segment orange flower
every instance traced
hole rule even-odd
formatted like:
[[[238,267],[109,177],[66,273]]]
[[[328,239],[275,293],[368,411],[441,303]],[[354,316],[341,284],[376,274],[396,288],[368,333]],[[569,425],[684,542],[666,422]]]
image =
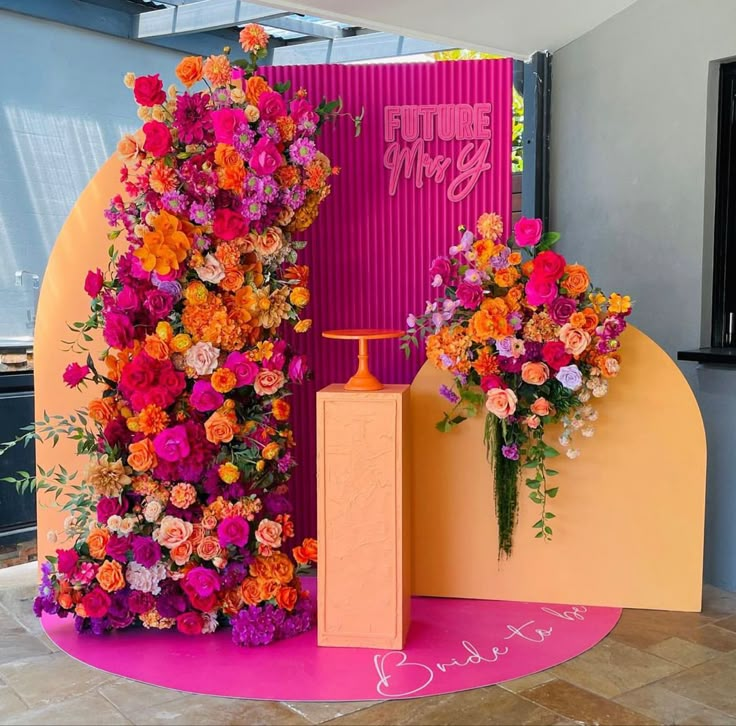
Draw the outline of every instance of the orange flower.
[[[203,75],[212,85],[217,87],[226,86],[230,81],[232,69],[227,56],[223,55],[212,55],[205,60],[203,66]]]
[[[110,536],[109,531],[95,526],[89,533],[86,540],[89,550],[90,556],[95,559],[103,559],[106,554],[106,546]]]
[[[308,304],[310,297],[310,293],[307,287],[297,286],[291,291],[290,298],[290,302],[297,307],[304,307]]]
[[[295,280],[299,286],[307,287],[309,278],[309,267],[306,265],[296,265],[288,267],[285,271],[284,276],[286,280]]]
[[[234,372],[227,368],[219,368],[212,374],[210,382],[213,388],[220,393],[226,393],[232,390],[237,385],[237,378]]]
[[[222,481],[229,484],[235,483],[240,477],[240,470],[236,465],[231,462],[225,462],[218,467],[218,474]]]
[[[234,147],[230,145],[222,143],[218,143],[215,152],[215,162],[219,165],[225,167],[243,168],[244,164],[243,159]]]
[[[245,176],[244,168],[234,167],[222,167],[217,169],[218,184],[221,189],[227,190],[238,191],[242,188]]]
[[[474,341],[480,343],[484,343],[490,339],[499,339],[507,337],[513,334],[513,329],[504,316],[496,314],[491,314],[485,310],[480,310],[473,315],[469,322],[468,331],[470,338]]]
[[[162,338],[157,335],[147,335],[144,345],[144,349],[148,355],[156,360],[162,361],[165,360],[169,357],[169,348],[166,342]]]
[[[214,444],[225,443],[232,441],[236,431],[236,415],[232,412],[224,413],[217,411],[209,417],[205,423],[205,430],[207,440]]]
[[[479,217],[477,224],[478,233],[482,236],[495,241],[503,234],[503,220],[498,214],[492,213],[484,213]]]
[[[290,413],[290,403],[284,399],[277,399],[272,402],[272,414],[277,421],[284,421],[288,420]]]
[[[124,161],[129,162],[142,158],[146,155],[143,149],[143,145],[145,141],[145,136],[141,128],[133,134],[125,134],[118,143],[117,150],[120,156]]]
[[[584,313],[579,311],[573,313],[570,317],[569,321],[570,325],[576,328],[584,328],[586,323],[587,319]]]
[[[205,536],[197,546],[197,554],[202,560],[211,561],[221,553],[221,547],[218,538],[214,536]]]
[[[168,425],[170,420],[168,414],[158,406],[154,404],[149,404],[141,410],[137,417],[138,421],[138,425],[141,432],[149,436],[157,434],[164,430]]]
[[[184,261],[191,246],[191,242],[184,231],[180,220],[165,211],[153,215],[152,225],[153,229],[144,233],[142,246],[133,253],[141,260],[142,267],[148,272],[155,270],[158,274],[167,275],[173,270],[178,270],[180,263]]]
[[[113,419],[117,417],[117,409],[113,397],[107,397],[100,399],[95,399],[91,401],[88,408],[90,417],[97,422],[103,425],[107,424]]]
[[[158,462],[153,443],[150,438],[145,438],[137,442],[131,443],[128,448],[129,452],[128,459],[128,465],[138,472],[145,472],[157,466]]]
[[[226,273],[224,278],[220,281],[219,285],[222,289],[230,292],[234,292],[240,289],[244,283],[244,275],[235,267],[226,268]]]
[[[473,363],[472,366],[481,377],[498,373],[499,369],[498,358],[491,352],[490,348],[485,347],[480,350],[476,359]]]
[[[191,506],[197,500],[197,492],[195,488],[191,483],[181,482],[175,485],[171,490],[170,501],[174,506],[180,509],[185,509]]]
[[[191,541],[187,540],[178,544],[170,550],[170,554],[171,558],[177,565],[181,567],[185,565],[190,561],[193,551],[193,546]]]
[[[293,119],[289,116],[282,116],[276,119],[276,125],[282,140],[282,141],[287,142],[291,141],[294,137],[296,130],[296,125]]]
[[[518,252],[512,252],[507,259],[507,263],[510,265],[519,265],[522,261],[522,255]]]
[[[280,588],[280,583],[272,579],[270,580],[257,580],[260,588],[260,596],[261,600],[269,600],[275,598]]]
[[[526,277],[530,277],[533,272],[534,268],[534,260],[528,260],[522,264],[521,268],[522,274]]]
[[[272,90],[265,79],[261,76],[251,76],[246,83],[246,95],[248,102],[256,106],[262,93]]]
[[[586,268],[581,265],[575,264],[573,265],[566,265],[565,270],[565,276],[561,283],[561,287],[565,289],[571,296],[578,296],[584,293],[588,288],[590,284],[590,280]]]
[[[201,80],[203,76],[203,62],[201,56],[189,56],[182,59],[175,70],[177,78],[188,88]]]
[[[274,175],[277,182],[281,188],[288,188],[294,186],[300,182],[299,169],[291,165],[283,165],[277,169]]]
[[[171,342],[171,346],[172,350],[179,353],[183,353],[187,351],[192,345],[192,341],[190,336],[183,333],[175,335]]]
[[[516,267],[507,267],[496,272],[494,276],[494,280],[497,285],[501,287],[508,288],[512,287],[521,275]]]
[[[124,588],[126,584],[121,565],[118,561],[106,560],[100,567],[96,573],[96,577],[102,589],[108,592],[112,592],[120,590]]]
[[[294,574],[294,565],[285,553],[279,552],[275,552],[270,556],[272,577],[281,584],[289,584],[293,578]]]
[[[272,460],[278,457],[280,449],[279,445],[275,442],[271,442],[265,446],[261,453],[262,458],[266,460]]]
[[[549,379],[549,367],[544,363],[532,361],[528,361],[522,364],[521,372],[522,380],[526,383],[533,385],[541,385]]]
[[[268,35],[262,26],[254,23],[244,25],[239,35],[239,39],[241,46],[246,53],[252,53],[266,48],[268,44]]]
[[[585,324],[583,325],[583,329],[590,334],[594,332],[599,323],[599,318],[597,314],[594,309],[586,307],[582,309],[582,313],[585,317]]]
[[[239,589],[239,593],[242,600],[246,605],[256,605],[260,603],[261,599],[261,588],[259,580],[252,577],[247,577],[242,582]]]
[[[176,174],[173,168],[165,165],[161,161],[157,161],[152,165],[149,177],[149,184],[152,189],[159,194],[175,190],[178,184]]]
[[[249,566],[249,572],[252,577],[269,579],[272,578],[272,571],[271,560],[260,555],[258,555]]]
[[[298,598],[298,594],[296,589],[292,587],[281,587],[276,595],[276,602],[279,607],[288,611],[292,611],[296,604]]]

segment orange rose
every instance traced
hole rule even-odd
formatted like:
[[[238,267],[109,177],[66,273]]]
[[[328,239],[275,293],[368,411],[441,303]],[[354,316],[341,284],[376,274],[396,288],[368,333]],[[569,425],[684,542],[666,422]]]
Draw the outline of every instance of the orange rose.
[[[492,388],[487,392],[486,407],[489,411],[500,419],[504,419],[513,414],[516,410],[517,398],[516,394],[510,389]]]
[[[545,363],[528,361],[523,364],[521,370],[522,380],[528,384],[537,385],[542,385],[549,379],[549,368]]]
[[[249,572],[251,576],[256,578],[271,579],[272,577],[272,563],[270,558],[266,558],[258,555],[250,565],[249,568]]]
[[[144,438],[137,442],[131,443],[128,448],[129,452],[127,464],[136,471],[143,472],[147,471],[157,466],[158,462],[153,443],[149,438]]]
[[[217,411],[209,417],[205,423],[205,430],[207,440],[214,444],[225,443],[231,442],[235,434],[235,416],[233,412],[225,413]]]
[[[242,596],[240,587],[236,587],[226,591],[222,597],[222,602],[221,606],[224,614],[232,617],[238,613],[242,608],[244,602]],[[257,604],[255,603],[247,603],[250,604]]]
[[[586,307],[581,311],[585,318],[585,324],[582,326],[585,331],[591,334],[594,332],[599,323],[598,314],[591,308]]]
[[[266,92],[271,90],[266,80],[261,76],[251,76],[246,83],[246,96],[249,103],[255,106],[258,106],[258,101],[262,93]]]
[[[297,307],[305,307],[309,303],[310,295],[309,289],[298,285],[290,292],[290,302]]]
[[[243,164],[243,159],[233,146],[222,143],[218,143],[215,152],[215,162],[219,165],[225,167],[231,167],[242,168]]]
[[[494,280],[497,285],[504,288],[511,288],[519,278],[520,274],[516,267],[511,266],[497,271],[494,276]]]
[[[145,352],[156,360],[162,361],[168,359],[169,355],[169,348],[166,342],[157,335],[150,335],[146,337],[144,348]]]
[[[123,589],[126,585],[120,562],[109,560],[105,560],[96,573],[96,577],[102,589],[108,592],[112,592]]]
[[[263,235],[257,235],[255,242],[255,249],[263,256],[270,256],[276,254],[282,248],[284,241],[283,234],[279,227],[268,227]]]
[[[97,422],[104,425],[108,423],[117,416],[117,409],[112,396],[100,399],[95,399],[90,402],[88,409],[90,417]]]
[[[587,318],[583,312],[578,311],[573,313],[570,317],[569,321],[570,325],[576,328],[584,328]]]
[[[237,382],[237,378],[234,372],[227,368],[219,368],[212,374],[210,382],[212,387],[217,391],[221,393],[226,393],[232,390],[235,386]]]
[[[272,402],[272,414],[277,421],[284,421],[288,420],[290,413],[290,404],[284,399],[277,399]]]
[[[276,595],[276,602],[279,607],[288,611],[292,611],[296,604],[298,598],[298,594],[296,589],[292,587],[281,587]]]
[[[243,168],[235,167],[222,167],[217,169],[218,183],[219,187],[226,190],[240,190],[243,184],[245,177],[245,173]]]
[[[282,584],[288,584],[293,579],[294,573],[294,566],[290,559],[283,552],[274,552],[270,558],[272,577]]]
[[[309,558],[303,546],[295,546],[292,551],[292,555],[298,564],[305,565],[309,563]]]
[[[262,458],[266,460],[272,460],[277,458],[279,453],[280,449],[279,445],[275,442],[271,442],[265,446],[261,453]]]
[[[561,283],[561,287],[565,289],[569,295],[576,297],[584,293],[588,288],[590,284],[590,280],[586,268],[581,265],[575,264],[565,266],[565,276]]]
[[[280,583],[272,579],[268,580],[258,579],[258,583],[260,590],[259,594],[261,600],[269,600],[275,598],[280,588]]]
[[[213,536],[205,536],[197,546],[197,555],[204,560],[210,561],[220,554],[221,550],[220,544],[218,538]]]
[[[66,610],[70,610],[74,603],[71,594],[67,592],[60,592],[57,598],[58,605]]]
[[[188,540],[191,543],[192,547],[197,547],[204,537],[204,528],[200,522],[193,525],[193,529],[192,534]]]
[[[177,78],[188,88],[201,80],[203,76],[203,62],[201,56],[189,56],[182,59],[175,70]]]
[[[560,329],[558,337],[565,344],[565,348],[567,352],[577,357],[584,353],[591,341],[591,337],[586,331],[575,328],[568,322]]]
[[[313,538],[305,538],[303,541],[302,546],[310,561],[317,562],[318,558],[318,541]]]
[[[110,538],[110,534],[108,530],[95,527],[89,533],[86,540],[89,550],[90,556],[95,559],[103,559],[106,555],[106,545]]]
[[[233,293],[243,287],[245,277],[237,268],[226,268],[225,277],[220,281],[219,285],[222,289]]]
[[[256,579],[252,577],[248,577],[241,583],[239,592],[243,602],[247,605],[258,605],[261,601],[261,589],[260,580]]]
[[[549,415],[551,410],[551,406],[548,400],[544,398],[537,398],[533,403],[530,408],[533,413],[539,416],[544,416]]]
[[[171,549],[170,552],[171,559],[179,566],[185,566],[189,561],[193,552],[193,544],[189,541],[185,541],[180,543]]]

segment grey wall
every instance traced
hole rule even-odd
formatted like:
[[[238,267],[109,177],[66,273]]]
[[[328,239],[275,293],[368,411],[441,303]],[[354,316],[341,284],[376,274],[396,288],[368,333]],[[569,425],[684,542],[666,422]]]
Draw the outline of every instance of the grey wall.
[[[708,345],[712,243],[717,61],[736,57],[736,3],[731,0],[638,0],[634,5],[556,53],[553,59],[552,157],[551,178],[552,228],[562,232],[561,253],[589,266],[603,290],[624,290],[637,302],[633,321],[675,358],[677,350]],[[736,369],[680,363],[701,405],[709,446],[707,493],[705,581],[736,591]]]
[[[99,166],[112,154],[121,135],[139,126],[132,92],[121,83],[125,71],[145,74],[160,71],[164,80],[172,80],[179,53],[11,13],[0,10],[0,141],[0,338],[32,335],[26,324],[27,311],[35,305],[30,279],[22,289],[14,286],[14,271],[22,268],[42,275],[52,246],[71,207]]]

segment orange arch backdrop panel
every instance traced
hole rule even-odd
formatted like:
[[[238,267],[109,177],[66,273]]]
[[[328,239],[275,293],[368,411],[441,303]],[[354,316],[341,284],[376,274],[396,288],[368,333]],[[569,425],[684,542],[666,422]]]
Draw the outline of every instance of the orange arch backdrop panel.
[[[105,269],[108,262],[106,236],[109,229],[102,213],[119,187],[120,160],[111,157],[100,169],[82,193],[62,228],[50,256],[40,294],[35,331],[34,362],[36,421],[46,412],[50,414],[68,414],[79,407],[85,407],[95,391],[89,386],[80,391],[68,389],[62,382],[62,373],[70,361],[83,363],[82,356],[64,351],[61,340],[69,340],[72,335],[66,324],[89,318],[89,299],[82,288],[88,270],[98,267]],[[79,470],[83,473],[88,458],[77,458],[75,444],[61,438],[56,447],[38,442],[36,446],[37,465],[45,469],[61,465],[71,472]],[[37,505],[39,561],[58,547],[47,539],[47,532],[61,530],[66,515],[53,506],[53,497],[39,492]],[[94,357],[103,347],[97,341],[87,344]]]
[[[483,443],[483,415],[465,422],[447,435],[433,428],[445,409],[436,389],[450,377],[426,363],[412,384],[413,470],[413,593],[418,595],[548,602],[692,611],[701,609],[706,457],[705,434],[699,409],[687,382],[669,356],[642,332],[629,326],[623,337],[623,367],[605,399],[591,399],[600,414],[593,439],[579,439],[580,457],[573,461],[564,456],[553,459],[559,493],[549,507],[556,515],[552,542],[536,540],[531,526],[539,517],[539,507],[529,500],[527,487],[520,485],[520,510],[511,559],[498,561],[492,478]],[[547,439],[553,445],[559,432],[556,428]]]

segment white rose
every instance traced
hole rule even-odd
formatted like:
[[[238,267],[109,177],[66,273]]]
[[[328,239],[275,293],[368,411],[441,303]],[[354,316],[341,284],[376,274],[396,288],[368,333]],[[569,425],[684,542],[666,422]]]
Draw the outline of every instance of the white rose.
[[[157,500],[152,500],[147,502],[143,510],[144,519],[148,522],[152,523],[157,521],[163,509],[163,505]]]

